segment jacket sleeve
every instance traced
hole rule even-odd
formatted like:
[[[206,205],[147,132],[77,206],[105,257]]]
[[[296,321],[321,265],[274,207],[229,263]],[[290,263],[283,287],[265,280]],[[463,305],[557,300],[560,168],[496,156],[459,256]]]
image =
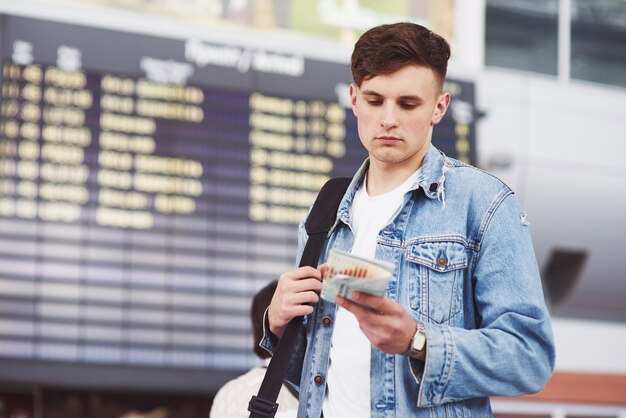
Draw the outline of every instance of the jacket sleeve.
[[[298,335],[295,347],[291,355],[290,363],[284,379],[289,382],[299,391],[300,381],[302,370],[303,359],[306,348],[306,332],[304,324],[303,324]],[[279,342],[271,332],[269,328],[269,323],[266,318],[267,316],[267,309],[264,315],[264,335],[259,345],[259,346],[273,355]]]
[[[420,384],[418,400],[418,406],[431,406],[458,400],[498,395],[514,396],[539,391],[550,378],[554,368],[555,351],[550,320],[544,299],[540,277],[527,222],[515,195],[510,192],[496,199],[481,224],[479,245],[471,275],[476,323],[476,329],[465,329],[430,323],[426,324],[427,342],[427,358],[421,367],[412,361],[412,369]]]

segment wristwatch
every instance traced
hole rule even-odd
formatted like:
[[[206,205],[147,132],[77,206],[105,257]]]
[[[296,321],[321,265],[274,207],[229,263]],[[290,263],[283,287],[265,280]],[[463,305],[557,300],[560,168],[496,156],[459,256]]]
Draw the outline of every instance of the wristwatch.
[[[403,354],[410,357],[421,355],[426,347],[426,330],[424,325],[421,321],[417,321],[416,331],[411,341],[408,351]]]

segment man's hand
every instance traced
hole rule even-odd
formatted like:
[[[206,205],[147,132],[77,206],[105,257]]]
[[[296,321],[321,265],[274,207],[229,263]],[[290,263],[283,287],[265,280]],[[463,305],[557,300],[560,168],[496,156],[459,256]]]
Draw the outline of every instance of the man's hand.
[[[361,292],[353,292],[351,296],[354,300],[372,307],[374,309],[369,309],[342,297],[338,297],[337,301],[340,306],[354,314],[358,321],[361,329],[372,345],[381,351],[390,354],[401,354],[407,351],[416,330],[416,322],[409,314],[402,305],[388,298],[369,295]]]
[[[281,275],[267,313],[271,332],[280,339],[288,323],[295,317],[308,315],[313,312],[313,305],[319,301],[319,294],[321,290],[321,286],[322,272],[312,267],[302,267],[285,272]]]

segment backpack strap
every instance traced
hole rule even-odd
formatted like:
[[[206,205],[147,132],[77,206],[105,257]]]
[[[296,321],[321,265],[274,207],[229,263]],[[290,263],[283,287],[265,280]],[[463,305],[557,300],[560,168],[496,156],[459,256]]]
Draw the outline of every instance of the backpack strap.
[[[305,228],[309,237],[305,246],[300,263],[300,267],[307,266],[317,266],[323,245],[330,229],[335,223],[340,203],[351,181],[351,178],[332,178],[321,189],[313,205],[310,213],[305,223]],[[290,321],[278,343],[275,351],[269,364],[262,383],[257,395],[251,398],[248,408],[250,412],[249,418],[273,418],[278,408],[276,401],[282,385],[297,338],[303,323],[303,317],[296,317]]]

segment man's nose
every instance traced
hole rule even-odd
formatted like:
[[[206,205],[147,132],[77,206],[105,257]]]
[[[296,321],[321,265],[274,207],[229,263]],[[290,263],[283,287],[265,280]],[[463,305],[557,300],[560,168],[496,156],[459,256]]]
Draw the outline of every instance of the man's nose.
[[[384,105],[383,112],[381,122],[381,126],[385,129],[389,129],[397,126],[397,119],[396,110],[393,105],[391,103]]]

